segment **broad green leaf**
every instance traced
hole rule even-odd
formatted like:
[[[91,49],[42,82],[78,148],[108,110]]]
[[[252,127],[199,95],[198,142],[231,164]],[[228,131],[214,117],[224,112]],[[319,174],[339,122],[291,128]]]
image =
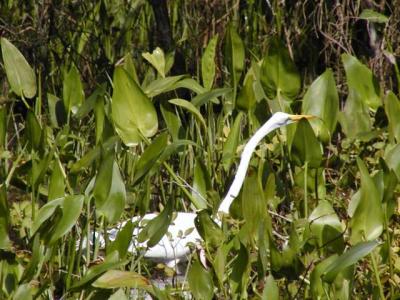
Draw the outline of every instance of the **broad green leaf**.
[[[114,251],[106,256],[106,258],[104,262],[100,264],[90,267],[88,271],[86,273],[79,281],[75,282],[71,288],[72,291],[87,287],[87,285],[91,283],[95,280],[105,272],[112,269],[116,268],[124,263],[124,262],[119,259],[118,251]]]
[[[70,231],[72,227],[76,224],[81,213],[82,208],[84,200],[84,196],[80,195],[69,196],[65,197],[62,203],[61,202],[62,215],[55,226],[51,234],[51,237],[49,243],[51,244],[53,243],[66,234]],[[51,203],[53,202],[48,202]]]
[[[351,248],[335,259],[330,265],[326,267],[323,277],[322,277],[324,281],[328,282],[332,282],[341,271],[348,267],[357,263],[361,259],[373,251],[379,244],[375,241],[371,241],[367,242],[361,242]]]
[[[171,76],[163,78],[160,78],[152,81],[145,87],[144,88],[144,93],[149,97],[154,97],[160,94],[176,89],[178,84],[184,76],[185,75],[179,75],[177,76]]]
[[[310,288],[313,299],[325,299],[326,293],[326,288],[324,287],[324,283],[321,278],[324,273],[326,268],[330,265],[337,259],[338,255],[335,254],[327,258],[326,258],[317,264],[312,271],[310,277]]]
[[[252,69],[250,69],[246,75],[244,81],[242,89],[240,91],[236,101],[236,107],[241,110],[248,111],[253,109],[256,103],[256,98],[254,90],[255,78]]]
[[[384,103],[385,103],[385,111],[388,118],[388,129],[392,142],[394,138],[399,144],[400,140],[400,101],[392,91],[389,91],[386,96]]]
[[[208,90],[211,90],[214,81],[215,75],[215,68],[216,70],[215,61],[215,53],[218,40],[218,34],[212,38],[209,42],[205,50],[201,60],[201,64],[202,78],[204,87]]]
[[[348,138],[353,139],[358,137],[367,132],[371,132],[372,126],[367,105],[363,101],[360,97],[359,94],[352,90],[350,90],[346,101],[345,106],[343,111],[339,113],[339,121],[342,127],[343,131]]]
[[[128,146],[133,146],[141,141],[141,135],[147,137],[151,137],[157,132],[158,124],[157,113],[151,101],[146,96],[135,82],[126,72],[122,67],[117,67],[114,72],[114,79],[113,81],[114,87],[112,99],[112,117],[116,130],[116,131],[124,143]]]
[[[133,181],[133,186],[139,183],[150,170],[154,165],[167,146],[168,140],[168,135],[165,131],[152,141],[152,142],[144,151],[137,163],[135,169],[135,175]]]
[[[79,108],[82,104],[84,100],[84,93],[82,84],[79,72],[75,65],[72,65],[68,73],[65,75],[63,83],[63,101],[65,109],[69,116],[70,111],[74,114],[76,114]]]
[[[200,159],[196,159],[194,169],[194,175],[193,182],[192,195],[198,204],[196,205],[197,209],[203,209],[207,208],[207,203],[205,199],[207,198],[207,191],[211,189],[211,182],[210,175],[207,170],[206,166],[204,165]]]
[[[214,103],[218,103],[218,101],[219,100],[215,101],[217,97],[223,96],[232,91],[232,89],[228,88],[221,88],[217,89],[213,89],[210,91],[205,92],[201,94],[199,94],[191,100],[191,102],[194,106],[199,107],[205,104],[210,101]]]
[[[225,63],[228,69],[232,79],[233,92],[236,94],[237,86],[244,68],[245,51],[242,39],[241,39],[234,26],[230,25],[227,30],[224,43]]]
[[[228,171],[232,163],[232,162],[236,155],[241,127],[241,121],[243,117],[243,113],[239,113],[236,117],[234,122],[230,129],[229,135],[228,136],[224,144],[223,148],[222,159],[222,163],[225,170],[226,171]]]
[[[342,253],[344,249],[343,230],[341,223],[332,206],[328,201],[324,200],[320,200],[318,205],[311,214],[308,219],[309,225],[309,229],[312,236],[310,239],[310,243],[313,243],[315,239],[317,247],[323,247],[324,250],[328,250],[329,252]]]
[[[188,281],[191,293],[192,293],[195,299],[203,300],[212,299],[214,294],[214,286],[213,282],[212,273],[202,267],[198,260],[194,260],[189,270],[188,275]]]
[[[118,251],[120,259],[124,259],[125,258],[129,247],[132,240],[133,234],[134,226],[131,220],[130,219],[118,233],[115,239],[107,248],[107,253],[111,253],[114,251]]]
[[[365,165],[361,159],[357,158],[357,164],[360,171],[361,179],[360,200],[350,221],[351,235],[350,241],[354,244],[366,240],[368,241],[376,239],[382,234],[384,218],[382,207],[382,198],[379,194],[378,190],[372,178],[371,178]]]
[[[2,57],[3,57],[5,71],[6,71],[7,78],[14,93],[20,97],[33,98],[36,94],[37,90],[36,81],[36,77],[34,71],[21,53],[11,42],[4,38],[1,38]]]
[[[32,286],[30,283],[26,283],[24,284],[20,284],[14,294],[12,299],[15,300],[21,300],[19,299],[29,300],[34,299],[33,297],[34,291]]]
[[[125,186],[117,164],[114,158],[114,154],[110,153],[103,161],[97,174],[93,192],[95,199],[95,203],[97,210],[100,214],[103,214],[110,223],[116,222],[120,217],[125,207],[126,195]]]
[[[49,115],[52,127],[57,128],[63,124],[65,124],[67,119],[65,109],[62,100],[55,96],[55,95],[48,93],[47,95],[48,105]]]
[[[151,286],[151,282],[146,278],[139,274],[135,272],[128,271],[114,270],[108,270],[92,283],[94,287],[107,289],[128,287],[131,288],[136,288],[149,289]]]
[[[198,109],[190,102],[186,100],[182,99],[173,99],[168,101],[170,102],[170,103],[181,107],[187,110],[194,115],[197,120],[201,122],[201,123],[206,129],[206,124],[204,119],[202,115]]]
[[[47,203],[47,204],[41,207],[35,219],[31,229],[31,235],[33,236],[42,224],[52,216],[57,208],[63,204],[64,198],[60,198]]]
[[[29,263],[26,267],[23,274],[21,279],[20,282],[28,282],[32,280],[36,272],[40,272],[40,270],[36,270],[39,268],[37,267],[41,268],[40,264],[40,260],[44,255],[44,248],[40,243],[40,239],[39,235],[36,235],[33,240],[32,251],[32,255],[30,258]]]
[[[103,99],[99,97],[99,98],[96,99],[95,108],[94,106],[95,118],[95,135],[96,145],[97,143],[98,145],[102,138],[104,126],[105,126],[105,116],[104,103]]]
[[[322,153],[320,144],[317,139],[312,128],[307,120],[303,119],[298,122],[296,132],[292,144],[291,150],[291,154],[299,165],[303,165],[307,162],[310,167],[315,168],[319,167],[322,161]]]
[[[256,173],[254,169],[249,171],[247,176],[244,182],[243,190],[241,194],[242,206],[242,210],[243,216],[248,226],[251,233],[254,234],[263,218],[267,212],[266,202],[262,188],[257,172]]]
[[[145,58],[158,72],[164,79],[165,76],[165,66],[166,66],[165,62],[165,58],[163,50],[161,48],[157,47],[151,54],[148,52],[142,54],[143,58]]]
[[[65,183],[64,172],[60,161],[56,159],[53,163],[53,168],[49,183],[48,200],[50,201],[65,196]]]
[[[170,200],[166,205],[161,213],[156,217],[150,220],[146,225],[141,231],[138,236],[138,242],[143,242],[148,240],[147,245],[148,247],[152,247],[156,245],[162,238],[165,235],[172,220],[172,204]]]
[[[195,225],[200,235],[206,243],[214,247],[216,246],[220,246],[224,238],[223,233],[221,229],[214,221],[206,210],[200,210],[197,214],[195,221]]]
[[[328,68],[324,73],[317,78],[308,89],[303,99],[302,106],[302,113],[316,116],[320,118],[310,122],[314,130],[318,136],[326,137],[325,131],[329,130],[329,136],[332,136],[336,126],[339,110],[339,99],[335,81],[332,70]]]
[[[235,258],[232,264],[232,272],[230,275],[230,284],[233,294],[241,295],[240,299],[247,299],[246,293],[246,289],[250,274],[250,262],[249,251],[241,242],[239,252]]]
[[[346,75],[347,83],[349,89],[349,93],[352,92],[356,93],[362,102],[367,105],[370,109],[375,110],[383,104],[380,98],[380,90],[379,85],[376,79],[369,68],[363,64],[356,58],[346,53],[341,56],[345,71]]]
[[[367,20],[368,21],[378,23],[387,23],[389,20],[390,19],[386,16],[382,14],[371,9],[364,9],[361,13],[359,17],[359,19]]]
[[[26,129],[25,133],[29,142],[30,147],[34,150],[39,150],[39,148],[43,146],[42,143],[42,129],[39,122],[37,118],[33,112],[29,110],[27,114],[26,121]]]
[[[272,275],[269,275],[266,279],[266,280],[261,300],[279,300],[279,290],[277,285]]]
[[[123,290],[123,289],[119,288],[121,289],[116,290],[118,291],[116,292],[109,297],[108,300],[128,300],[128,299],[126,295]]]
[[[400,180],[400,144],[397,144],[393,147],[387,147],[390,148],[385,151],[384,159],[387,165],[390,169],[394,171],[398,179]]]
[[[182,123],[178,113],[177,114],[176,107],[167,102],[163,102],[165,103],[161,103],[160,108],[162,115],[168,129],[168,130],[174,141],[178,140],[183,133]]]
[[[173,90],[180,88],[185,88],[190,90],[197,94],[201,94],[207,92],[207,90],[203,87],[195,80],[191,78],[183,78],[183,79],[176,82],[171,88]]]
[[[134,81],[139,85],[141,85],[140,84],[136,70],[136,68],[131,55],[132,54],[128,53],[124,56],[124,61],[123,66],[124,68]]]
[[[99,85],[91,95],[86,99],[83,102],[75,116],[75,117],[79,119],[83,119],[85,117],[93,110],[94,110],[96,104],[99,98],[104,98],[104,97],[106,93],[107,86],[104,82],[103,84]]]
[[[295,65],[290,56],[288,51],[282,42],[277,39],[273,39],[271,43],[266,56],[264,57],[261,69],[260,79],[266,94],[269,99],[273,99],[278,95],[282,94],[292,100],[296,97],[300,90],[301,85],[300,76]]]
[[[9,227],[9,223],[10,211],[8,205],[6,189],[5,184],[0,184],[0,249],[9,249],[11,246],[10,240],[8,235]]]

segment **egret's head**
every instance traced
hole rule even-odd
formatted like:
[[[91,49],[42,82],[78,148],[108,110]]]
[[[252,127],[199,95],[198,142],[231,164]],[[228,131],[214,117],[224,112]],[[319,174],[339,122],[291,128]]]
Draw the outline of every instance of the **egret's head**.
[[[287,125],[293,123],[297,122],[302,119],[311,119],[316,117],[312,115],[294,115],[281,112],[277,112],[273,114],[269,121],[271,121],[274,125],[275,123],[276,128]]]

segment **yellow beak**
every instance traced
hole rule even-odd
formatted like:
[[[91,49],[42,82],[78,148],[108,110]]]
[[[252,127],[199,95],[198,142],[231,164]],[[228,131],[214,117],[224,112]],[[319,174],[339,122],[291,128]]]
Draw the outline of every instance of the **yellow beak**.
[[[297,122],[301,120],[301,119],[305,119],[309,120],[315,118],[316,118],[316,116],[310,115],[289,115],[290,118],[295,122]]]

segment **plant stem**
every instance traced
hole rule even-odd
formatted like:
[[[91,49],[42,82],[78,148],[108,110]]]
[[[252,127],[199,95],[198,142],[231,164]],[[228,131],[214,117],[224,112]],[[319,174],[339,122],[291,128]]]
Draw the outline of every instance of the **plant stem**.
[[[308,175],[308,163],[306,160],[304,168],[304,215],[307,220],[308,216],[308,200],[307,187],[308,181],[307,183]]]
[[[380,299],[385,299],[383,288],[380,280],[379,273],[376,261],[374,255],[374,253],[371,253],[370,255],[374,272],[376,279],[380,295]]]

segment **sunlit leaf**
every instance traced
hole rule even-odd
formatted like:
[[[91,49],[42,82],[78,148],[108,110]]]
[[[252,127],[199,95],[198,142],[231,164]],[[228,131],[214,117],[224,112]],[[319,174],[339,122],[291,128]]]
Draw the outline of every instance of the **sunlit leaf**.
[[[303,99],[302,106],[302,113],[316,116],[319,119],[312,120],[311,124],[314,130],[318,136],[326,137],[325,130],[327,129],[331,137],[336,127],[339,109],[339,98],[333,73],[331,69],[327,69],[324,73],[317,78],[308,89]]]
[[[269,275],[266,280],[263,293],[261,299],[266,300],[279,300],[279,290],[277,285],[272,275]]]
[[[56,160],[53,164],[53,170],[50,178],[48,196],[48,201],[53,200],[65,196],[65,185],[64,172],[60,161]]]
[[[117,164],[114,158],[114,154],[110,153],[103,161],[97,174],[93,192],[95,198],[95,202],[98,212],[104,215],[108,221],[112,223],[117,221],[120,217],[125,207],[126,195],[125,186]]]
[[[189,270],[188,275],[188,281],[190,289],[195,299],[199,299],[203,300],[212,299],[214,292],[214,288],[212,276],[211,272],[204,269],[201,265],[198,260],[194,260]]]
[[[115,69],[113,82],[114,86],[112,101],[112,118],[118,134],[127,146],[133,146],[141,141],[141,135],[147,137],[151,137],[157,132],[158,124],[157,114],[152,103],[145,95],[140,88],[121,66]]]
[[[192,191],[192,195],[194,199],[196,199],[198,206],[195,206],[199,209],[202,209],[207,208],[207,203],[205,199],[207,198],[207,191],[212,188],[211,187],[211,182],[210,175],[207,170],[205,165],[203,164],[201,160],[197,159],[196,158],[194,169],[193,187]]]
[[[357,163],[361,176],[360,200],[350,221],[351,235],[351,242],[355,244],[361,241],[369,240],[373,240],[380,236],[383,230],[383,225],[384,219],[382,207],[382,199],[373,180],[371,178],[365,165],[361,159],[357,158]]]
[[[142,55],[158,72],[162,77],[165,77],[165,59],[163,50],[161,48],[157,47],[151,54],[147,52],[142,54]]]
[[[256,103],[256,98],[254,90],[254,88],[255,78],[252,70],[251,68],[247,74],[246,74],[243,85],[242,89],[240,91],[236,101],[236,107],[245,111],[247,111],[253,109]]]
[[[288,99],[293,100],[299,92],[301,87],[300,76],[295,65],[290,56],[288,51],[282,42],[277,39],[273,39],[270,45],[266,56],[264,57],[261,69],[261,82],[268,98],[273,99],[278,95],[282,94],[288,97]]]
[[[243,113],[239,113],[236,117],[234,122],[230,129],[229,135],[228,136],[225,142],[223,147],[222,158],[222,162],[225,170],[228,171],[231,165],[234,158],[235,158],[238,145],[240,132],[241,128],[241,121],[243,117]]]
[[[400,101],[392,91],[389,91],[386,96],[385,101],[385,111],[388,118],[388,130],[390,135],[392,139],[394,138],[399,144],[400,140]]]
[[[215,75],[215,68],[216,70],[215,61],[215,53],[218,40],[218,34],[212,38],[209,42],[205,50],[201,60],[201,65],[203,84],[206,89],[209,90],[212,88],[213,83]]]
[[[317,139],[312,128],[307,120],[303,119],[298,123],[295,135],[293,140],[292,145],[291,153],[295,160],[301,165],[303,165],[307,162],[310,167],[315,168],[319,167],[321,163],[322,159],[322,153],[320,144]]]
[[[123,259],[126,255],[129,247],[131,243],[133,236],[134,225],[133,224],[131,220],[129,220],[124,226],[121,230],[119,230],[117,235],[115,239],[107,248],[107,253],[111,253],[114,251],[118,251],[119,255],[119,257]]]
[[[79,108],[82,104],[84,100],[84,93],[82,84],[79,72],[75,65],[72,65],[70,69],[66,74],[64,78],[63,85],[63,101],[65,109],[69,115],[70,111],[74,114],[76,114]]]
[[[181,80],[181,79],[185,77],[184,75],[179,75],[177,76],[169,76],[164,78],[160,78],[152,81],[145,87],[144,88],[144,93],[149,97],[154,97],[160,94],[176,89],[178,84]]]
[[[8,235],[9,227],[9,218],[10,214],[9,213],[10,211],[8,207],[6,188],[4,184],[0,184],[0,249],[9,249],[11,245],[10,240]]]
[[[227,30],[224,43],[225,63],[230,73],[232,80],[232,84],[234,93],[236,93],[237,87],[239,81],[244,68],[245,51],[244,47],[243,42],[236,30],[236,28],[232,25],[230,25]]]
[[[378,23],[387,23],[389,20],[390,19],[386,16],[382,14],[371,9],[364,9],[361,13],[359,17],[359,19],[367,20],[368,21]]]
[[[151,285],[150,281],[141,275],[135,272],[130,271],[112,270],[108,270],[93,282],[92,286],[99,288],[103,288],[107,289],[127,287],[132,288],[141,288],[148,289]]]
[[[187,110],[194,115],[201,124],[206,128],[206,124],[204,119],[199,110],[190,102],[186,100],[182,99],[173,99],[168,101],[170,102],[170,103],[181,107]]]
[[[6,71],[7,78],[14,93],[20,97],[33,98],[36,94],[37,89],[36,82],[36,77],[34,71],[24,57],[20,51],[9,41],[5,38],[1,38],[1,45],[5,71]]]
[[[370,241],[368,242],[361,242],[351,248],[335,259],[331,264],[327,266],[322,277],[324,281],[328,282],[332,282],[341,271],[350,266],[356,263],[361,259],[373,251],[379,244],[375,241]]]
[[[218,100],[217,102],[213,101],[218,97],[222,96],[232,91],[230,88],[220,88],[218,89],[213,89],[210,91],[205,92],[201,94],[199,94],[191,100],[191,102],[194,106],[199,107],[205,104],[210,101],[214,103],[218,103]]]

